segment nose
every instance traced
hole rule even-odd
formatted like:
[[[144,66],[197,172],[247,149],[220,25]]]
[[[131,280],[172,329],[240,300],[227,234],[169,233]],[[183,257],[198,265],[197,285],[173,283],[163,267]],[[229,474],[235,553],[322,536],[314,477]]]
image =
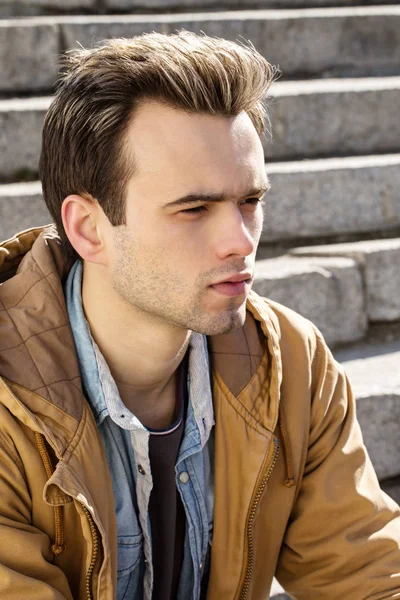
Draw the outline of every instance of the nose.
[[[216,251],[218,258],[223,259],[232,256],[237,256],[244,257],[252,254],[256,247],[256,239],[257,235],[255,231],[257,228],[253,222],[251,224],[244,221],[243,217],[239,208],[235,206],[224,212],[215,230],[216,236]]]

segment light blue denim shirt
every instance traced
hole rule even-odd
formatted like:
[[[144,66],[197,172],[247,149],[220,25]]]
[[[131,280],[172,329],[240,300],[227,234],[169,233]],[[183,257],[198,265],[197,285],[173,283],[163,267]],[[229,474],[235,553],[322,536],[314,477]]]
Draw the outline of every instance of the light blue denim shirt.
[[[143,425],[123,404],[116,385],[104,358],[92,337],[82,306],[82,263],[79,259],[71,269],[65,284],[66,303],[75,343],[84,391],[92,409],[104,445],[112,481],[116,511],[118,546],[117,600],[138,599],[151,600],[153,586],[153,575],[150,522],[148,510],[152,479],[149,457],[149,432]],[[189,400],[184,432],[175,468],[177,488],[181,496],[186,516],[186,529],[183,560],[177,598],[181,600],[199,600],[201,591],[201,581],[209,555],[212,538],[214,491],[213,462],[213,430],[214,420],[206,336],[194,333],[191,337],[188,372],[188,386]]]

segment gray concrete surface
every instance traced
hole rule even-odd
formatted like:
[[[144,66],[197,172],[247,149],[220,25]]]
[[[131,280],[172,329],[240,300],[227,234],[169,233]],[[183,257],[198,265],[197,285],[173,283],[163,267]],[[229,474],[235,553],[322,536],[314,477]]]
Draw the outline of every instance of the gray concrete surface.
[[[330,259],[318,258],[302,259],[284,257],[276,259],[265,259],[257,262],[254,289],[260,294],[286,305],[314,322],[320,329],[329,343],[334,344],[349,342],[362,338],[366,331],[367,324],[361,272],[356,262],[348,258]]]
[[[282,7],[289,8],[303,7],[306,5],[320,7],[332,6],[333,0],[221,0],[218,4],[221,7],[241,8],[247,6],[253,7],[268,8]],[[215,0],[137,0],[134,4],[138,7],[142,7],[150,9],[169,9],[185,7],[200,7],[215,6]],[[125,10],[131,6],[129,4],[130,0],[103,0],[107,6],[113,9],[119,8]],[[335,6],[351,6],[357,4],[360,0],[334,0]],[[396,0],[375,0],[375,4],[394,4]]]
[[[56,79],[58,55],[60,51],[60,30],[58,26],[50,21],[39,24],[24,19],[19,22],[15,20],[11,21],[0,21],[0,92],[36,91],[51,90]]]
[[[266,244],[270,244],[293,238],[297,239],[374,231],[389,231],[400,226],[400,154],[362,157],[349,157],[337,159],[326,159],[267,164],[266,170],[271,182],[271,191],[266,195],[264,210],[265,219],[261,241]]]
[[[290,159],[364,154],[396,152],[400,145],[400,120],[397,116],[397,108],[400,104],[400,77],[372,78],[336,79],[284,82],[276,83],[272,90],[273,99],[269,102],[272,136],[272,140],[267,137],[264,145],[267,159]]]
[[[0,0],[0,16],[46,14],[54,12],[66,12],[73,9],[90,10],[94,12],[105,10],[109,12],[117,11],[142,12],[146,10],[188,10],[210,8],[215,8],[215,0]],[[307,6],[323,7],[332,5],[332,0],[220,0],[217,7],[226,9],[231,8],[236,9],[249,7],[254,8],[278,8],[282,7],[293,8]],[[357,4],[357,0],[335,0],[335,6],[350,6]],[[395,0],[376,0],[375,4],[396,4]]]
[[[18,16],[42,14],[46,14],[48,12],[65,12],[76,9],[84,10],[89,8],[94,9],[99,6],[99,0],[0,0],[0,17],[7,16]]]
[[[375,240],[301,248],[297,248],[291,251],[292,256],[345,256],[356,260],[362,268],[366,288],[368,317],[371,322],[382,321],[395,321],[400,319],[400,238],[383,240]]]
[[[41,145],[41,132],[45,113],[50,102],[50,98],[29,98],[24,99],[0,100],[0,178],[11,178],[17,181],[26,178],[28,174],[37,172]]]
[[[37,182],[27,184],[21,183],[6,185],[0,185],[0,240],[10,239],[14,234],[27,229],[47,224],[52,221],[43,200],[41,192],[41,185]]]
[[[363,434],[364,440],[379,478],[382,480],[400,475],[400,339],[391,343],[342,350],[335,353],[335,357],[342,363],[348,375],[356,399],[357,413]]]

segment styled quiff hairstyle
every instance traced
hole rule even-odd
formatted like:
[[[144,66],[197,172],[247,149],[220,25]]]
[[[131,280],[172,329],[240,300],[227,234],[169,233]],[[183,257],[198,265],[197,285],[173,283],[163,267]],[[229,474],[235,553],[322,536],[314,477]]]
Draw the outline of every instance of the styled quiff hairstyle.
[[[187,112],[214,115],[235,116],[244,111],[248,114],[260,136],[264,133],[267,117],[264,105],[268,89],[274,79],[276,71],[252,46],[182,31],[171,35],[155,33],[146,34],[129,39],[113,39],[105,41],[92,49],[75,49],[66,53],[62,59],[62,70],[55,97],[50,106],[44,122],[39,172],[45,201],[67,251],[73,257],[74,251],[66,236],[61,217],[61,207],[64,199],[71,194],[79,194],[97,201],[113,226],[125,224],[125,191],[127,183],[134,173],[135,161],[126,151],[125,134],[131,119],[141,102],[153,100]]]

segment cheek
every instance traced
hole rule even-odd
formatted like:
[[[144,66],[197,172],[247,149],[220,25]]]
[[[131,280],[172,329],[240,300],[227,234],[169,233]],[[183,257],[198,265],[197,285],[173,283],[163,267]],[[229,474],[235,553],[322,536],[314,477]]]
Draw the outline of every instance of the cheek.
[[[174,223],[164,231],[163,238],[165,246],[169,254],[174,255],[179,264],[190,264],[196,256],[200,261],[202,254],[206,251],[208,235],[207,222],[204,218],[204,220],[181,222]]]
[[[137,234],[139,239],[135,245],[137,250],[143,258],[143,264],[147,264],[147,268],[158,271],[162,270],[166,273],[174,273],[188,280],[196,277],[204,248],[199,232],[189,231],[189,228],[180,228],[165,226],[164,223],[162,227],[155,227],[148,233],[144,230]]]

